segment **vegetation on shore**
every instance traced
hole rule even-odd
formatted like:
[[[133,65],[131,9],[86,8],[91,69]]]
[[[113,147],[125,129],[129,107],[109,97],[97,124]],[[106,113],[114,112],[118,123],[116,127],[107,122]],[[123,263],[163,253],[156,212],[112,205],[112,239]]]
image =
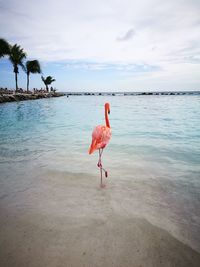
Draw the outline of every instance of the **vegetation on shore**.
[[[48,84],[49,86],[52,82],[57,81],[51,76],[47,76],[45,79],[42,75],[41,78],[44,83],[46,87],[47,92],[49,92],[49,89]]]
[[[0,41],[0,58],[6,56],[8,56],[10,52],[10,45],[9,44],[5,39],[1,38]]]
[[[41,72],[41,68],[40,64],[38,60],[33,60],[31,61],[27,61],[26,64],[25,69],[27,76],[27,93],[29,90],[29,78],[31,72],[33,74],[36,73],[40,74]]]
[[[19,72],[19,67],[17,66],[22,66],[20,67],[24,68],[23,61],[26,57],[26,54],[23,49],[19,45],[15,44],[16,45],[10,46],[9,59],[11,62],[13,66],[13,71],[15,74],[15,78],[16,92],[18,89],[18,76],[17,76]]]
[[[25,64],[24,61],[27,57],[27,54],[21,46],[17,44],[12,45],[6,40],[2,38],[0,38],[0,58],[7,57],[8,57],[13,66],[13,71],[15,75],[15,92],[17,92],[19,88],[18,87],[18,81],[19,67],[21,67],[23,71],[25,71],[27,78],[27,89],[26,87],[27,93],[29,90],[29,85],[30,73],[34,74],[39,73],[37,74],[41,74],[42,72],[40,64],[38,60],[28,60]],[[49,85],[56,80],[52,77],[48,75],[45,79],[43,76],[41,78],[45,85],[47,93],[48,91],[49,93],[49,89],[48,85]]]

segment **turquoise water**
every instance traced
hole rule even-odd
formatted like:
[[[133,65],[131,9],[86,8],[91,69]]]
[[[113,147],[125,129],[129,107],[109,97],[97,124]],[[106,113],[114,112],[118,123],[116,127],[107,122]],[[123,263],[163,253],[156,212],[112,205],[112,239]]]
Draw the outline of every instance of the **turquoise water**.
[[[70,173],[78,173],[82,175],[93,175],[98,187],[99,179],[99,173],[97,167],[97,152],[91,155],[87,153],[91,140],[91,134],[95,125],[104,124],[104,103],[109,102],[111,107],[110,122],[112,129],[112,138],[103,155],[103,163],[109,174],[109,179],[106,186],[115,192],[127,191],[134,192],[134,201],[127,200],[127,209],[123,212],[135,212],[135,216],[140,215],[170,231],[175,235],[182,236],[183,241],[188,243],[196,249],[200,250],[200,137],[200,96],[196,95],[192,96],[187,95],[183,96],[76,96],[27,101],[16,103],[0,104],[0,177],[1,185],[0,196],[2,200],[9,192],[13,192],[14,188],[23,185],[35,172],[38,176],[46,170]]]
[[[105,157],[109,157],[109,164],[116,168],[123,162],[126,167],[131,167],[135,161],[141,160],[148,164],[170,167],[180,171],[199,171],[200,155],[200,96],[171,96],[105,97],[81,96],[79,97],[63,98],[14,103],[2,104],[0,107],[0,150],[1,164],[8,161],[21,161],[19,160],[33,161],[39,159],[38,165],[47,164],[53,168],[59,165],[63,170],[67,170],[70,163],[70,170],[77,171],[87,171],[85,163],[89,164],[94,157],[86,154],[91,141],[91,134],[95,125],[100,124],[104,124],[104,110],[103,106],[105,101],[109,101],[111,106],[110,122],[112,129],[112,139],[105,152]],[[78,162],[74,162],[74,158],[79,157]]]

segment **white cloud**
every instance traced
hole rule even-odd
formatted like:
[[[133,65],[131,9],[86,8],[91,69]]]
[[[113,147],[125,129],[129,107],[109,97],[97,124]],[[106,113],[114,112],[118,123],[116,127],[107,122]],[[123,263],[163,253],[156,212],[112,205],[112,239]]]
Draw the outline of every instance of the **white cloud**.
[[[61,0],[57,1],[51,0],[37,0],[33,1],[21,0],[0,0],[0,21],[2,37],[6,38],[11,42],[16,42],[22,45],[30,57],[39,59],[43,61],[66,61],[71,60],[79,61],[94,62],[94,66],[88,65],[83,67],[101,69],[104,64],[116,64],[119,69],[121,64],[136,65],[140,64],[158,66],[162,69],[161,75],[170,78],[170,75],[177,75],[185,73],[192,79],[199,68],[200,60],[199,61],[200,49],[200,1],[196,0],[171,0],[167,1],[155,0],[142,0],[138,1],[128,0],[120,1],[122,0],[83,0]]]
[[[117,40],[120,41],[127,41],[131,39],[132,39],[135,34],[135,33],[134,29],[129,29],[125,34],[119,37],[117,37]]]

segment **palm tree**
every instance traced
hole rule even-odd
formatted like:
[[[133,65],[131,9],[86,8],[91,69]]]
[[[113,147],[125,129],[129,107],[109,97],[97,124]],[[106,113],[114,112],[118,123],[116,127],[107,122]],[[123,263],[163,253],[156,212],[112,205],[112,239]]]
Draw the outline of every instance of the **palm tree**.
[[[41,73],[41,69],[40,64],[38,60],[31,60],[33,61],[28,61],[27,60],[25,69],[27,76],[27,93],[29,89],[29,79],[30,73]]]
[[[47,76],[45,79],[42,75],[41,78],[44,83],[46,87],[47,92],[49,92],[48,84],[49,86],[52,82],[57,81],[51,76]]]
[[[23,60],[26,58],[26,54],[23,50],[19,45],[16,44],[10,48],[10,52],[9,57],[10,60],[13,65],[14,70],[13,71],[15,74],[16,92],[18,88],[17,74],[19,73],[18,65],[22,67],[24,70],[25,68],[23,64]]]
[[[4,55],[9,55],[10,51],[10,45],[9,44],[5,39],[1,38],[0,41],[0,58],[6,56]]]

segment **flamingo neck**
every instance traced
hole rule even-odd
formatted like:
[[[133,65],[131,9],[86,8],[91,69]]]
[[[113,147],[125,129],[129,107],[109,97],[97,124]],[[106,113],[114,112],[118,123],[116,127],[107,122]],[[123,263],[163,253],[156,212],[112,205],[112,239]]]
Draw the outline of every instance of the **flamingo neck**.
[[[110,125],[108,117],[108,111],[106,106],[105,108],[105,116],[106,126],[110,128]]]

